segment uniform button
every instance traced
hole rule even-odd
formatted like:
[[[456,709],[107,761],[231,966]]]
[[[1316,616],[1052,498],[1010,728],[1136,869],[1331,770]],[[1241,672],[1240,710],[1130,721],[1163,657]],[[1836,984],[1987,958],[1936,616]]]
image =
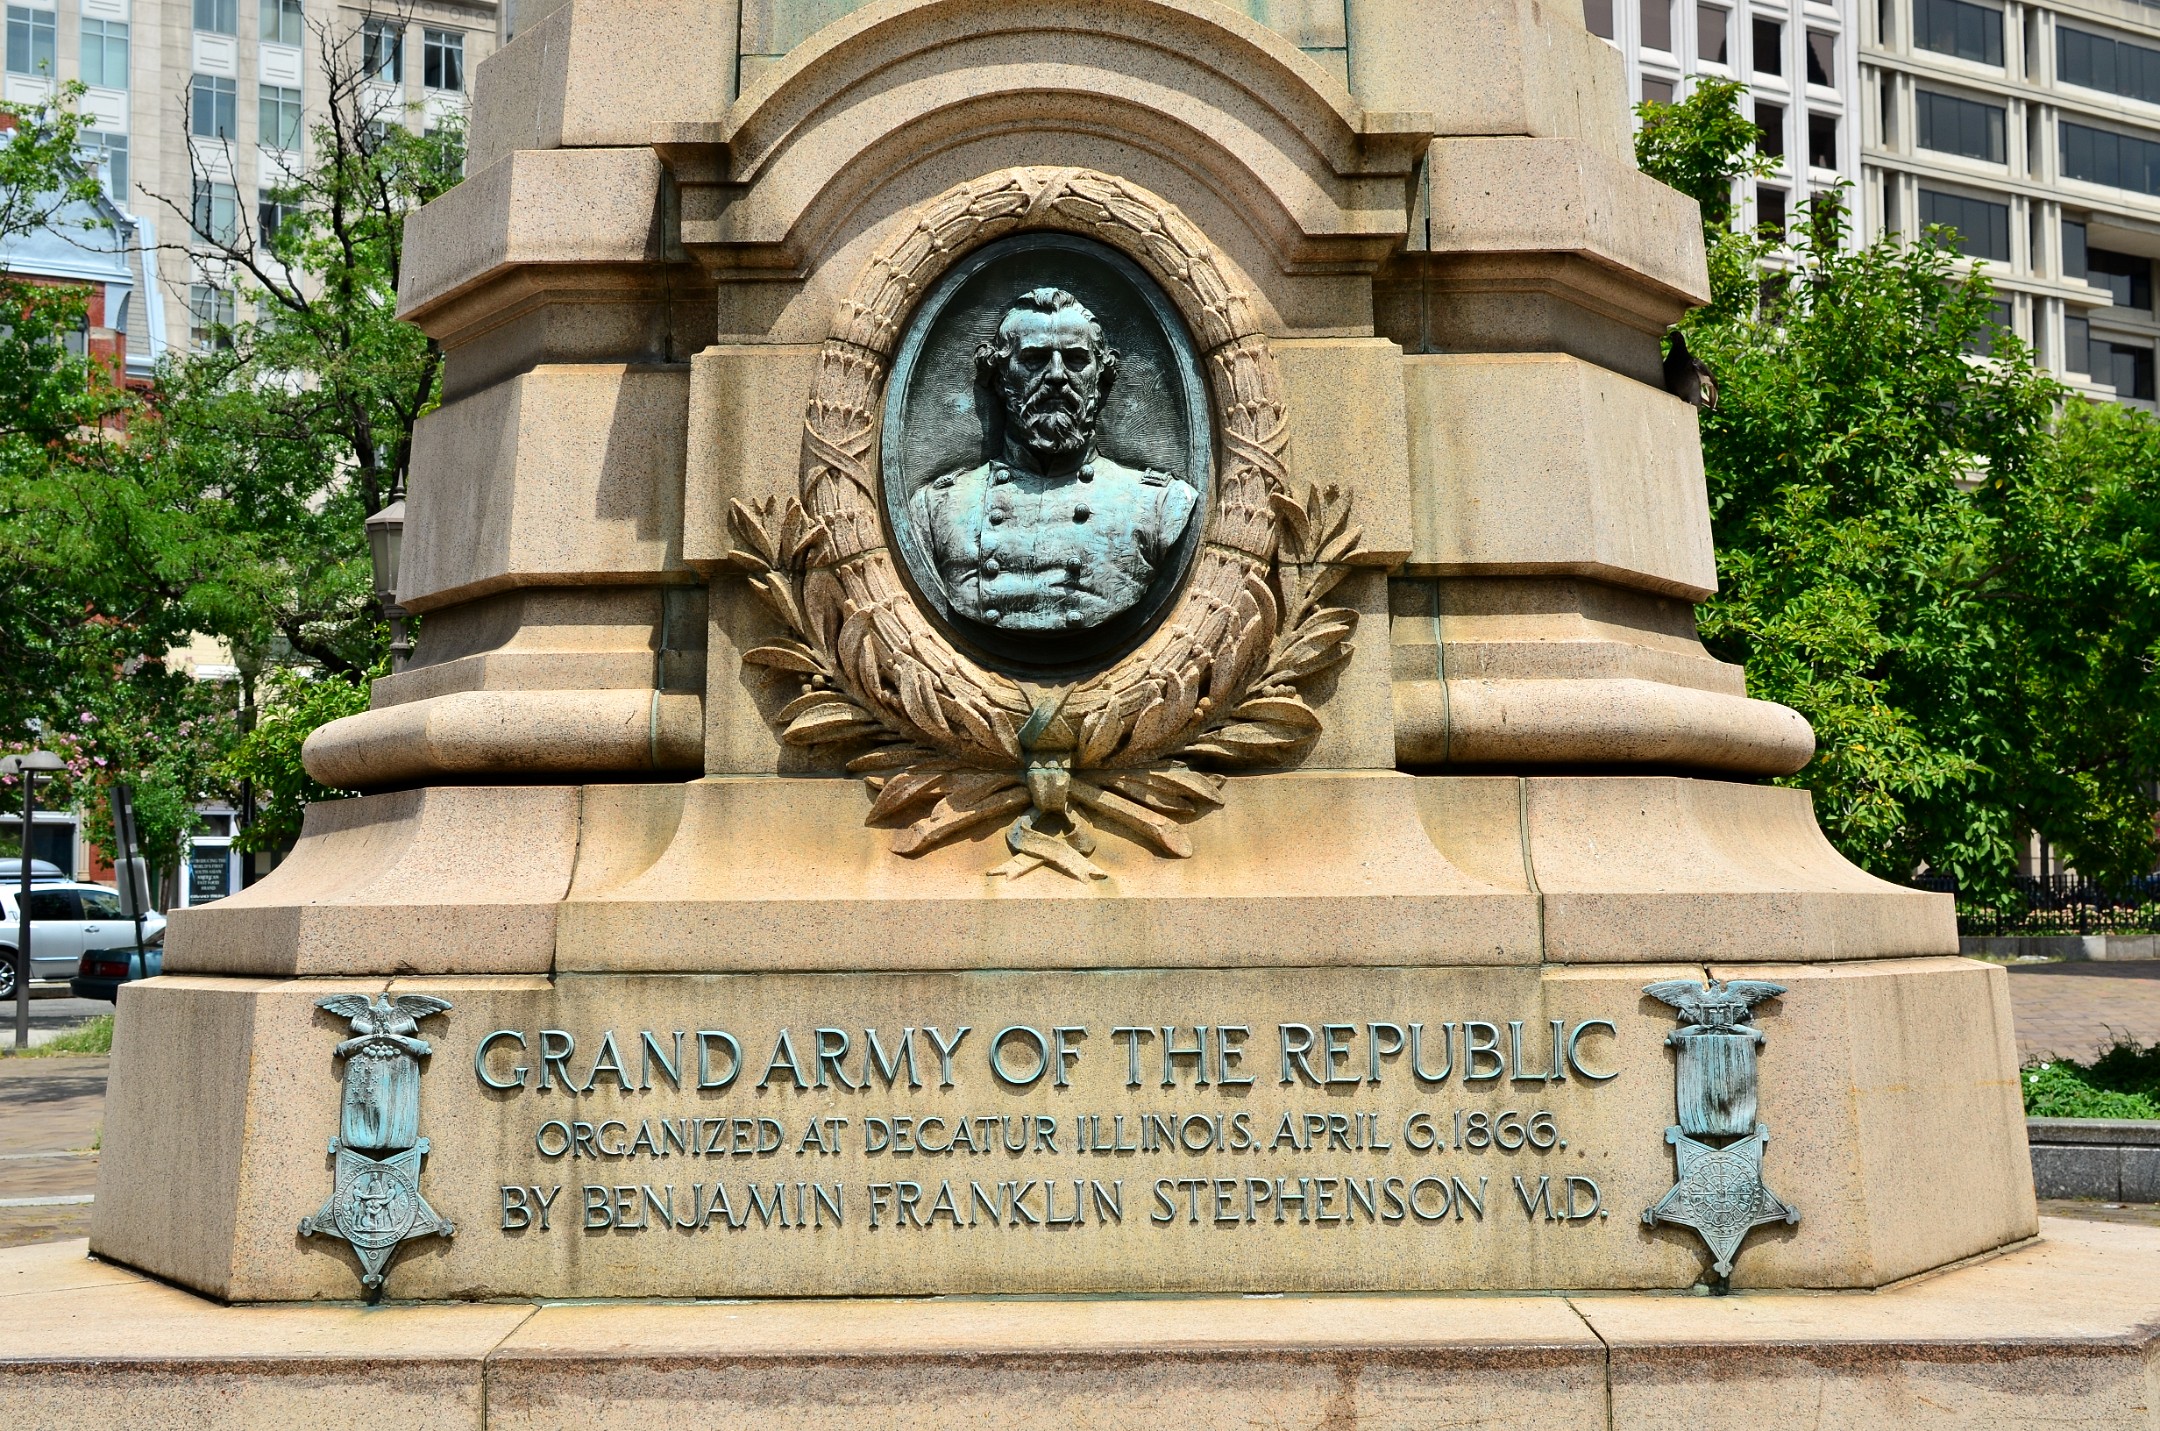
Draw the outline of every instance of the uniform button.
[[[1010,471],[1003,469],[998,469],[994,475],[994,484],[1005,484],[1012,482],[1012,475]]]
[[[1080,504],[1074,509],[1073,518],[1074,522],[1086,522],[1091,514],[1091,509],[1085,504]]]
[[[986,558],[983,562],[981,568],[983,575],[994,577],[998,575],[1001,569],[998,561],[994,558]]]
[[[984,615],[985,620],[990,623],[995,623],[1000,619],[1001,613],[996,607],[985,608]]]
[[[1080,480],[1084,482],[1093,482],[1095,474],[1093,463],[1084,464],[1079,471]]]

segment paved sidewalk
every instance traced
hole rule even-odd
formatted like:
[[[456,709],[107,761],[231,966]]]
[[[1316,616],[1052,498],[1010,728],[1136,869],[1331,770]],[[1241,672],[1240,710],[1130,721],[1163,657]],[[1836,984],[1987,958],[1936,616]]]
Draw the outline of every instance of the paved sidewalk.
[[[0,1058],[0,1248],[86,1237],[97,1174],[96,1144],[100,1137],[109,1059],[102,1057]]]
[[[2160,960],[2113,962],[2074,962],[2009,966],[2011,997],[2021,1063],[2048,1056],[2085,1060],[2123,1035],[2147,1044],[2160,1043]]]

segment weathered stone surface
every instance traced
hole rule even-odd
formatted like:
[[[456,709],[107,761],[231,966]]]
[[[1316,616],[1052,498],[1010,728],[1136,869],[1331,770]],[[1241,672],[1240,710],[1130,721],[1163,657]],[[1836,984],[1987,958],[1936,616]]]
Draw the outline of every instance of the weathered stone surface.
[[[643,147],[660,126],[700,119],[724,109],[736,97],[738,0],[642,0],[634,5],[556,0],[551,4],[522,0],[516,38],[475,69],[470,171],[476,174],[512,151],[591,147]]]
[[[1349,82],[1366,109],[1384,114],[1423,113],[1433,133],[1452,135],[1526,135],[1578,137],[1623,161],[1628,105],[1623,71],[1612,48],[1587,33],[1574,11],[1515,0],[1485,0],[1441,5],[1415,0],[1345,0],[1350,43]]]
[[[558,904],[569,886],[577,848],[580,791],[574,787],[477,788],[448,786],[312,805],[296,848],[269,877],[215,904],[175,912],[167,939],[166,970],[269,975],[433,971],[544,972],[552,965]]]
[[[392,993],[432,993],[453,1006],[427,1022],[420,1128],[432,1145],[420,1187],[459,1234],[408,1245],[389,1272],[390,1297],[789,1295],[810,1284],[835,1295],[1686,1287],[1704,1264],[1692,1238],[1638,1218],[1672,1183],[1672,1012],[1640,991],[1655,980],[1703,977],[1701,965],[1109,970],[1098,973],[630,974],[395,980]],[[1997,972],[1952,960],[1713,970],[1775,978],[1789,993],[1763,1015],[1762,1116],[1773,1132],[1765,1177],[1803,1221],[1757,1234],[1738,1264],[1740,1286],[1869,1287],[2031,1235],[2032,1189],[2015,1149],[1975,1148],[2016,1086]],[[128,1150],[104,1169],[92,1245],[139,1268],[239,1301],[352,1296],[357,1277],[347,1252],[293,1232],[326,1194],[340,1083],[330,1052],[346,1028],[313,1001],[362,982],[169,979],[131,985],[123,996],[108,1141]],[[187,1068],[222,1062],[225,1083],[246,1086],[244,1122],[209,1104],[163,1124],[157,1091]],[[1870,1025],[1876,1009],[1929,1007],[1928,1027]],[[177,1205],[204,1209],[184,1242],[158,1231]],[[1956,1182],[1960,1198],[1918,1207],[1907,1189]]]
[[[399,576],[401,605],[422,613],[520,585],[607,585],[688,573],[683,566],[683,481],[689,373],[680,368],[640,368],[623,365],[549,365],[435,410],[415,429],[415,467]]]
[[[1716,960],[1844,959],[1899,954],[1953,954],[1957,949],[1952,899],[1889,884],[1859,870],[1839,855],[1817,828],[1808,791],[1664,777],[1555,778],[1524,781],[1528,857],[1542,901],[1546,958],[1562,962],[1598,962],[1636,957],[1622,952],[1649,938],[1664,957]]]
[[[1694,410],[1670,395],[1565,355],[1416,355],[1404,361],[1410,420],[1410,470],[1414,531],[1408,566],[1421,574],[1582,576],[1697,600],[1715,591],[1716,575]]]
[[[314,777],[337,788],[377,790],[429,781],[474,781],[542,777],[560,781],[646,771],[691,772],[702,766],[704,725],[701,694],[647,689],[462,691],[374,709],[334,721],[311,734],[302,752],[307,767]]]
[[[1433,253],[1465,258],[1490,255],[1573,254],[1628,275],[1644,288],[1657,289],[1687,305],[1706,303],[1710,293],[1696,205],[1686,197],[1637,171],[1628,156],[1602,152],[1591,143],[1561,138],[1436,139],[1429,154],[1429,226],[1423,247]]]
[[[852,1427],[867,1419],[922,1429],[1103,1420],[1106,1409],[1191,1422],[1322,1423],[1338,1413],[1376,1424],[1514,1427],[1597,1428],[1662,1424],[1676,1411],[1701,1428],[1964,1428],[2001,1425],[2149,1426],[2160,1240],[2150,1229],[2046,1219],[2038,1243],[1873,1294],[1450,1296],[852,1301],[814,1298],[704,1306],[221,1307],[84,1259],[81,1241],[0,1251],[0,1288],[77,1288],[9,1298],[23,1315],[0,1380],[0,1415],[63,1431],[116,1424],[343,1427],[361,1402],[420,1425],[477,1425],[475,1388],[484,1388],[488,1425],[524,1431],[681,1424],[683,1400],[694,1396],[704,1425]]]
[[[1014,881],[986,876],[1008,854],[998,828],[910,860],[891,852],[891,832],[863,825],[869,798],[853,779],[738,776],[667,785],[431,789],[316,806],[300,845],[269,881],[176,919],[171,968],[233,974],[1033,967],[1596,963],[1691,958],[1852,959],[1955,951],[1948,898],[1884,884],[1846,865],[1814,828],[1807,792],[1665,777],[1410,777],[1383,771],[1315,771],[1237,781],[1224,808],[1194,823],[1195,857],[1169,861],[1106,831],[1094,857],[1112,876],[1089,887],[1044,870]]]

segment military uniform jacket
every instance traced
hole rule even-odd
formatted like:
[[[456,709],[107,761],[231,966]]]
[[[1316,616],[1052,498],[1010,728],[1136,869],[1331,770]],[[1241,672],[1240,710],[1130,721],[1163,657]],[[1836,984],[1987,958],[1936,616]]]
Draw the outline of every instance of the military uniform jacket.
[[[1074,473],[1049,477],[1016,464],[998,460],[936,478],[917,490],[909,502],[912,522],[957,615],[1006,631],[1046,633],[1092,629],[1139,604],[1185,532],[1198,496],[1191,484],[1168,472],[1131,468],[1092,453]]]

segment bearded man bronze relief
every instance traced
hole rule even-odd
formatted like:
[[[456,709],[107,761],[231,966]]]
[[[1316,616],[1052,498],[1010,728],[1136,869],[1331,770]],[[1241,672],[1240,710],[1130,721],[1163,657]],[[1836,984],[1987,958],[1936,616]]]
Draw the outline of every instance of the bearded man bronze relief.
[[[1204,382],[1183,324],[1150,279],[1116,251],[1071,236],[1044,235],[990,246],[948,275],[924,304],[902,349],[889,392],[885,450],[886,499],[899,550],[916,590],[968,645],[1019,668],[1074,669],[1136,640],[1174,592],[1197,537],[1209,454]]]
[[[977,349],[980,379],[998,395],[1005,423],[1001,451],[987,462],[935,478],[911,498],[911,515],[954,612],[1006,632],[1055,633],[1096,628],[1140,603],[1191,521],[1197,494],[1191,484],[1169,472],[1127,466],[1097,451],[1097,424],[1121,361],[1092,313],[1066,289],[1038,288],[1022,294],[1007,307],[995,335]]]

